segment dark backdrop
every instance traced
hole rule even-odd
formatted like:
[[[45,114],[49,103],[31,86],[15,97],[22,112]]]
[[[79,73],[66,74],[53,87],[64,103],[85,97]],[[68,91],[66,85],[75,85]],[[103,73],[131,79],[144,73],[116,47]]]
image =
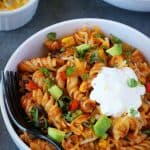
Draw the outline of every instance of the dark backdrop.
[[[36,14],[30,23],[19,29],[14,31],[4,32],[0,32],[0,70],[3,69],[6,63],[11,55],[22,42],[36,32],[45,27],[55,23],[58,22],[70,19],[79,18],[102,18],[109,19],[121,22],[129,25],[136,28],[137,29],[149,36],[150,36],[150,13],[145,13],[133,12],[124,10],[117,8],[105,3],[100,0],[45,0],[41,0]],[[6,129],[2,119],[1,114],[0,115],[0,150],[17,150],[16,146],[15,145],[10,138],[10,137]]]

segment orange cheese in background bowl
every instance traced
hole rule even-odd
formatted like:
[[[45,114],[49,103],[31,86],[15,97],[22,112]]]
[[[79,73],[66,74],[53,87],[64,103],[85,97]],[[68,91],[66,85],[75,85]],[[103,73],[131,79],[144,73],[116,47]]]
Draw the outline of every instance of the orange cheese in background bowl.
[[[7,31],[14,30],[23,26],[29,22],[33,17],[36,12],[39,2],[39,0],[0,0],[0,31]]]
[[[13,10],[18,8],[21,7],[26,4],[29,0],[0,0],[0,10]]]

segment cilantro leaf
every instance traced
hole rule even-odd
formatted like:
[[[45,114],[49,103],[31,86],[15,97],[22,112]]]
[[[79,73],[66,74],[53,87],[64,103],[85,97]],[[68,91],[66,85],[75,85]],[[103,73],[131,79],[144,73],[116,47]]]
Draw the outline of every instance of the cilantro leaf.
[[[98,50],[97,50],[91,54],[90,58],[89,63],[92,64],[96,62],[100,62],[99,61],[104,63],[105,62],[104,59],[100,58],[98,52]]]

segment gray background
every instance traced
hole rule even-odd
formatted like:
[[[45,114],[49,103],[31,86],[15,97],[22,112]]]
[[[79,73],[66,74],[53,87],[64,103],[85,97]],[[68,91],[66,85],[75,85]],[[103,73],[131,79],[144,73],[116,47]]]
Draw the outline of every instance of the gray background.
[[[45,27],[58,22],[65,20],[77,18],[82,18],[86,17],[91,18],[102,18],[109,19],[121,22],[129,25],[136,28],[150,37],[150,13],[145,13],[133,12],[124,10],[117,8],[105,3],[100,0],[45,0],[41,0],[36,14],[30,23],[19,29],[14,31],[4,32],[0,32],[0,70],[4,68],[5,65],[11,55],[22,42],[36,32]],[[17,150],[16,146],[15,145],[10,138],[4,124],[0,112],[0,150]]]

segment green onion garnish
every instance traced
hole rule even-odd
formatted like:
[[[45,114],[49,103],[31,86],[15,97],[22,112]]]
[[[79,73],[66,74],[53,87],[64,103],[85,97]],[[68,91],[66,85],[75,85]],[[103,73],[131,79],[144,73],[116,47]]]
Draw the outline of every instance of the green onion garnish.
[[[69,122],[71,122],[83,113],[82,112],[81,110],[75,110],[77,111],[73,112],[68,111],[67,113],[63,114],[64,119]]]
[[[40,71],[46,76],[48,76],[50,74],[50,70],[49,69],[42,67],[44,68],[40,68]]]
[[[86,73],[81,76],[81,77],[83,81],[87,80],[89,78],[89,74],[87,73]]]
[[[66,75],[69,76],[73,73],[74,73],[75,69],[75,67],[73,66],[68,66],[66,70]]]
[[[37,128],[38,126],[38,121],[39,115],[38,108],[34,107],[33,107],[31,111],[31,115],[34,123]]]
[[[48,33],[47,37],[48,39],[53,41],[56,40],[56,33],[55,32],[52,32]]]
[[[133,108],[130,108],[129,112],[132,117],[135,117],[138,113],[138,111]]]
[[[137,86],[138,86],[138,81],[137,81],[133,78],[131,78],[127,80],[127,83],[129,87],[133,88]]]

